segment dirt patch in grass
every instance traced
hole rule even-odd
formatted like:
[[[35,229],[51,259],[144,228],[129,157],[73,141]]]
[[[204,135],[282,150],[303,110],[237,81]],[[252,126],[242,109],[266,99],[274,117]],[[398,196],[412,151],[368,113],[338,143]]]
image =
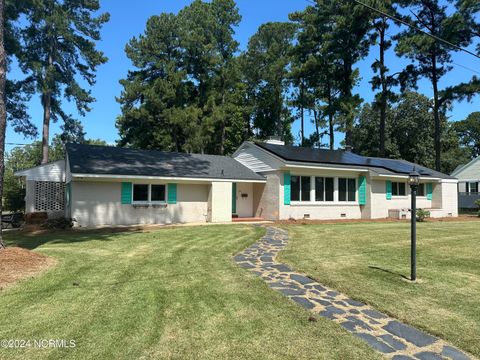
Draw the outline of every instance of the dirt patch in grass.
[[[54,259],[32,251],[17,247],[10,247],[0,251],[0,290],[2,290],[21,280],[37,275],[41,272],[55,265],[56,261]]]
[[[410,221],[409,219],[405,220],[405,219],[402,220],[390,218],[385,218],[381,219],[347,219],[325,220],[311,220],[307,219],[291,220],[286,220],[276,221],[275,224],[286,225],[293,225],[322,224],[349,223],[400,223],[404,222],[409,223]],[[457,217],[433,218],[427,218],[424,222],[448,222],[471,221],[480,221],[480,217],[475,215],[461,215]]]

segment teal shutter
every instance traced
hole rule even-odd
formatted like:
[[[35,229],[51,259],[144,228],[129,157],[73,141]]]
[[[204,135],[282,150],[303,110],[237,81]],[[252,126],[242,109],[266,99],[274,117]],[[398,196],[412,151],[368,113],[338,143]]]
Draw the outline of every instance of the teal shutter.
[[[177,202],[177,184],[173,183],[169,183],[168,186],[168,204],[176,204]]]
[[[433,184],[431,183],[427,183],[426,186],[426,194],[427,200],[432,200],[433,194]]]
[[[121,185],[121,203],[124,204],[131,204],[132,202],[132,183],[128,182],[122,182]]]
[[[232,183],[232,214],[235,214],[236,212],[236,199],[237,185],[236,183]]]
[[[391,200],[392,198],[392,182],[389,180],[387,180],[386,183],[386,198],[387,200]]]
[[[367,186],[366,177],[364,176],[360,176],[359,179],[358,192],[359,200],[359,204],[362,205],[366,205],[367,197],[366,184]]]
[[[290,172],[286,171],[288,172],[284,172],[284,205],[290,205],[291,201],[291,177]]]

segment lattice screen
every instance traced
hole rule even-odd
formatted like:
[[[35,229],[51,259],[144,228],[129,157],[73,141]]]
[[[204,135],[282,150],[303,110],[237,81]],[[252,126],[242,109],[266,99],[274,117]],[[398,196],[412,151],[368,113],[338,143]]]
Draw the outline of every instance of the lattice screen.
[[[63,211],[65,202],[65,184],[62,182],[35,182],[35,211]]]

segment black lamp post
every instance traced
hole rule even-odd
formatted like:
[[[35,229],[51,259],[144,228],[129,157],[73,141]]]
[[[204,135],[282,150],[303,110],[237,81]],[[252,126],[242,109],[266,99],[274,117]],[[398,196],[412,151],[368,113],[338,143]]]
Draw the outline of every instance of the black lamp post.
[[[416,170],[414,166],[412,173],[410,172],[408,181],[411,189],[411,281],[416,281],[416,201],[417,191],[420,179],[420,174]]]

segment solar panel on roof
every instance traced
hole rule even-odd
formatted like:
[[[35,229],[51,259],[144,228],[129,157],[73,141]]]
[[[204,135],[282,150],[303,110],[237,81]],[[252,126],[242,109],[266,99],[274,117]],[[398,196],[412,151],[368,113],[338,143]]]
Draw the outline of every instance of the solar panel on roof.
[[[259,142],[255,144],[287,161],[347,165],[381,168],[397,173],[404,174],[408,174],[412,171],[414,166],[420,174],[425,176],[448,177],[448,176],[427,168],[400,160],[369,157],[365,157],[354,153],[341,150],[317,149],[283,145],[279,145]]]

